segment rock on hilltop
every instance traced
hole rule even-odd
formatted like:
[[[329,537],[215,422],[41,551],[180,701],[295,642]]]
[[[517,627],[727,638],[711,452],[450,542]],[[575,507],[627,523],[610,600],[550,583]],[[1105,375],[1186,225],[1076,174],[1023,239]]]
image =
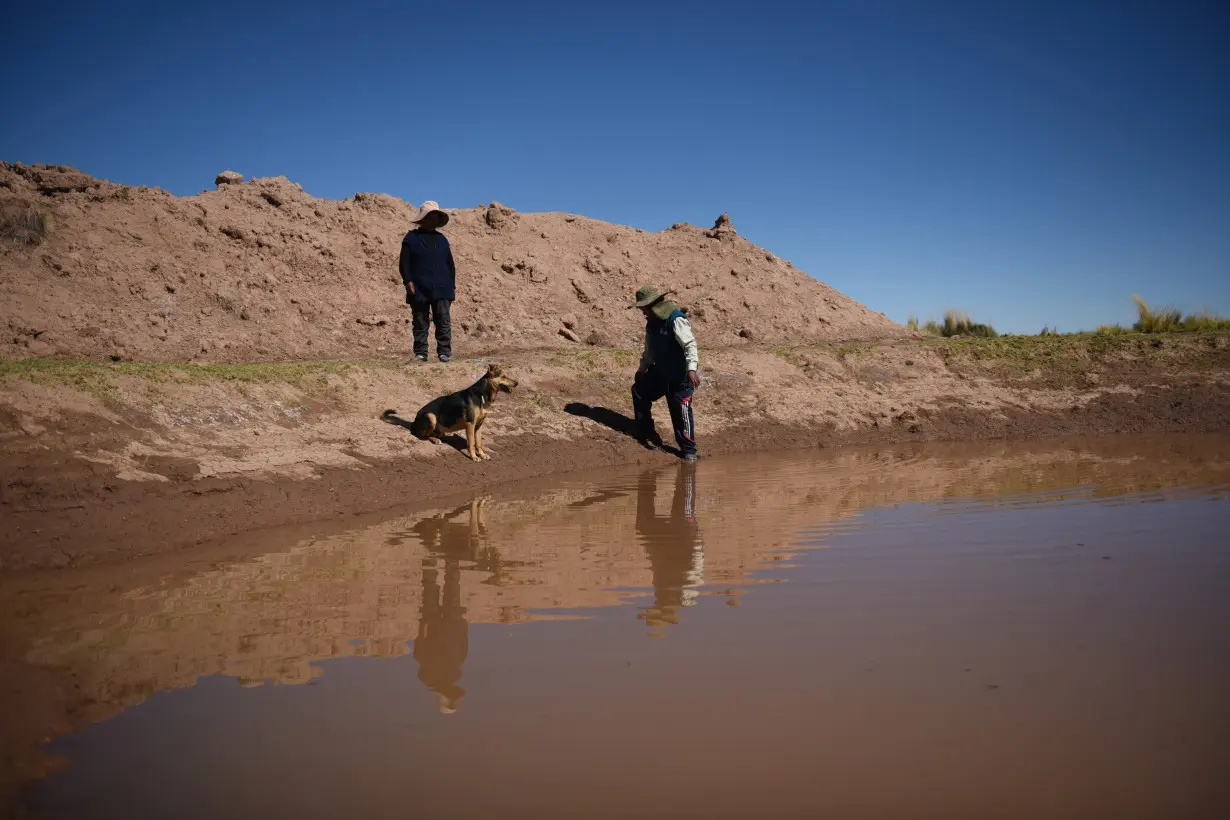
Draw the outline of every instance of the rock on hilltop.
[[[185,360],[231,361],[404,355],[409,349],[408,315],[396,266],[400,240],[417,214],[415,206],[385,194],[359,193],[343,202],[314,198],[284,177],[244,180],[237,172],[223,172],[213,190],[182,198],[155,188],[123,186],[96,179],[68,166],[0,163],[0,329],[0,357],[54,356],[158,361]],[[709,230],[682,223],[654,234],[565,213],[520,213],[497,202],[453,211],[447,228],[460,273],[453,318],[456,349],[463,355],[530,348],[637,345],[643,319],[625,307],[638,284],[652,281],[672,289],[689,312],[705,347],[875,338],[903,334],[904,329],[739,236],[726,214]]]

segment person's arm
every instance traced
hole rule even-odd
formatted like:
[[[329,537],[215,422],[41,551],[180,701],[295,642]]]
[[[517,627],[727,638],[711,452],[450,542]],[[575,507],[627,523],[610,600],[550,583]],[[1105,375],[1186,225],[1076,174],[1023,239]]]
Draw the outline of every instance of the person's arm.
[[[414,287],[410,277],[410,263],[405,244],[403,241],[400,252],[399,259],[399,272],[405,288],[406,289],[407,299],[414,294]]]
[[[698,349],[694,334],[689,321],[685,318],[681,317],[674,322],[674,332],[677,343],[683,348],[690,380],[695,387],[699,384],[699,360]]]
[[[653,357],[648,334],[646,332],[643,351],[638,369],[638,373],[642,373],[647,372],[653,363]]]
[[[456,281],[456,269],[454,259],[451,250],[451,245],[445,238],[447,257],[447,262],[450,275],[450,283],[455,289]]]

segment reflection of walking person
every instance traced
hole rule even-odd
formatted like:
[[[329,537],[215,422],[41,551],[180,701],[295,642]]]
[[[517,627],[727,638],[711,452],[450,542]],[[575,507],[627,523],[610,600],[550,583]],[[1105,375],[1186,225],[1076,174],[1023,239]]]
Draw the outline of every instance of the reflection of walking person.
[[[632,390],[634,413],[640,439],[648,446],[657,446],[661,441],[656,432],[652,416],[652,403],[661,398],[666,397],[678,448],[684,460],[694,461],[697,456],[693,410],[694,389],[700,385],[697,344],[689,321],[676,304],[666,298],[666,292],[652,286],[644,286],[637,291],[634,307],[640,308],[646,317],[645,347]]]
[[[418,361],[427,361],[429,348],[428,337],[430,323],[435,322],[437,353],[441,362],[448,362],[451,357],[451,304],[455,298],[456,270],[448,239],[437,230],[447,224],[449,217],[434,201],[426,201],[422,205],[416,227],[406,234],[402,242],[399,263],[400,274],[406,290],[406,303],[411,306],[414,354]]]
[[[458,684],[468,652],[468,627],[461,604],[460,569],[458,561],[453,558],[444,558],[444,585],[442,591],[439,585],[435,557],[424,560],[422,580],[423,588],[423,600],[418,633],[413,645],[413,654],[419,665],[418,678],[423,684],[437,694],[441,714],[455,713],[465,692]]]
[[[639,616],[651,627],[678,623],[680,609],[694,605],[698,588],[703,582],[703,549],[695,514],[695,465],[680,465],[675,475],[675,486],[669,515],[659,516],[656,512],[657,478],[661,471],[646,472],[638,479],[636,525],[637,532],[645,547],[651,568],[654,591],[654,604]]]

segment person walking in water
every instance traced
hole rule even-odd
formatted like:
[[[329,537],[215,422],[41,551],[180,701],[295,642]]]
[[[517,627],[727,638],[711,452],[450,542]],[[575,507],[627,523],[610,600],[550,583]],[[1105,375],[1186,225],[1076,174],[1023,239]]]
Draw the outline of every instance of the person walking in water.
[[[446,363],[452,358],[450,305],[455,299],[456,269],[448,239],[438,230],[449,222],[449,215],[441,210],[435,201],[427,201],[422,204],[415,228],[408,232],[402,241],[399,263],[400,274],[406,291],[406,303],[411,306],[414,356],[417,361],[424,362],[428,360],[430,322],[435,322],[437,353],[439,360]]]
[[[666,298],[667,292],[648,284],[637,290],[633,307],[640,309],[646,318],[645,346],[632,389],[634,413],[639,438],[645,446],[655,448],[663,446],[652,419],[652,403],[661,398],[666,397],[680,454],[685,461],[695,461],[697,457],[692,397],[700,382],[698,349],[690,323],[676,304]]]

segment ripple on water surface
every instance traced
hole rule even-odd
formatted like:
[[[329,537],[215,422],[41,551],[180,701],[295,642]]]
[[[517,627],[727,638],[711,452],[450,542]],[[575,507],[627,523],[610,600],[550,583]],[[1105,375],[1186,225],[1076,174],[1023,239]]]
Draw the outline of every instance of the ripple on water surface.
[[[1229,808],[1230,692],[1230,450],[1221,439],[1179,438],[1043,444],[995,444],[732,458],[554,479],[289,544],[270,533],[267,554],[104,596],[28,611],[37,622],[27,661],[72,670],[101,722],[52,743],[68,765],[30,790],[31,806],[52,817],[700,817],[733,816],[965,817],[1220,816]]]

